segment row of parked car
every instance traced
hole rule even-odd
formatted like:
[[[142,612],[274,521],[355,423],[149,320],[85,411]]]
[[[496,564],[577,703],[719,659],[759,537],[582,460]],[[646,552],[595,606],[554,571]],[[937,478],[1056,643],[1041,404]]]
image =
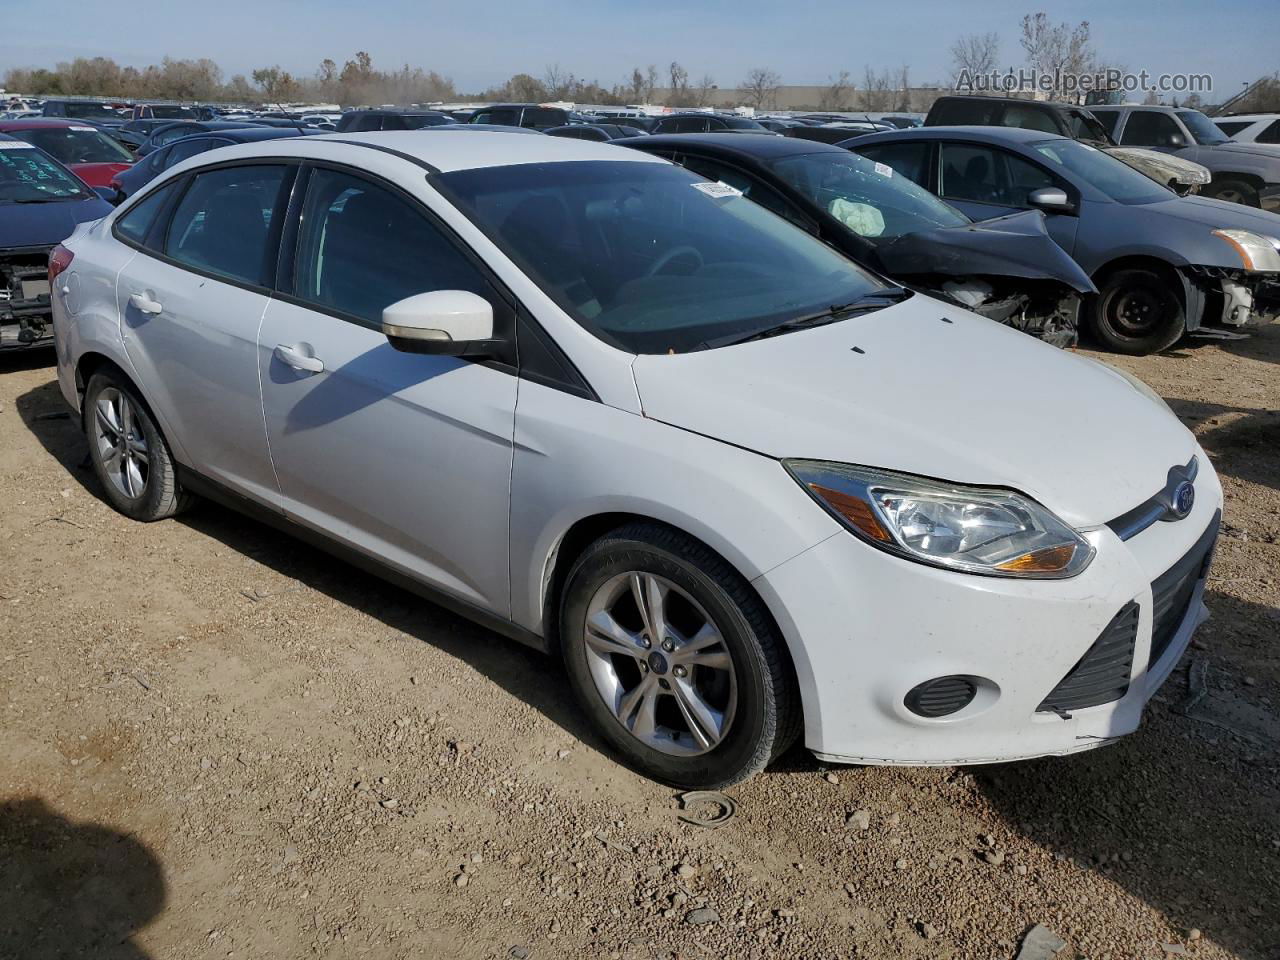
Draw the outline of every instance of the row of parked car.
[[[48,257],[59,389],[81,422],[102,496],[125,516],[145,522],[171,517],[199,495],[224,502],[370,569],[561,661],[584,714],[623,758],[652,777],[686,788],[719,788],[756,773],[797,740],[830,763],[980,764],[1090,749],[1131,732],[1205,616],[1202,598],[1221,515],[1222,491],[1210,459],[1163,402],[1132,376],[993,321],[1066,343],[1074,299],[1126,288],[1125,350],[1152,335],[1134,292],[1114,276],[1147,270],[1177,228],[1200,245],[1194,261],[1172,270],[1173,295],[1210,292],[1280,277],[1280,217],[1218,200],[1181,197],[1103,152],[1055,133],[994,127],[930,127],[865,134],[842,147],[782,136],[705,133],[633,136],[605,144],[480,124],[241,141],[166,168],[114,210],[33,143],[0,140],[0,204],[0,212],[85,205],[83,221]]]
[[[1280,312],[1276,214],[1222,201],[1244,175],[1232,168],[1205,188],[1216,197],[1178,196],[1194,189],[1160,165],[1166,154],[1135,158],[1131,131],[1145,123],[1138,111],[1164,116],[1159,108],[1080,107],[996,98],[941,98],[919,128],[907,118],[853,119],[813,114],[780,131],[746,118],[700,112],[659,118],[586,116],[547,105],[498,104],[460,117],[431,110],[351,110],[338,118],[339,133],[425,129],[441,133],[515,132],[611,142],[658,155],[734,187],[881,274],[1061,346],[1073,345],[1082,326],[1110,349],[1135,354],[1163,350],[1185,335],[1232,337],[1250,321],[1266,321]],[[219,147],[317,135],[325,131],[277,117],[275,123],[139,116],[123,124],[147,125],[146,136],[131,153],[110,129],[81,120],[44,117],[0,121],[0,132],[40,150],[96,191],[97,197],[117,205],[180,162]],[[49,292],[30,276],[49,248],[96,208],[71,195],[51,196],[47,180],[20,188],[47,207],[38,215],[30,211],[0,259],[7,296],[0,342],[8,347],[48,341]],[[1221,173],[1240,151],[1216,144],[1226,159],[1214,159],[1209,144],[1196,147]],[[1249,197],[1263,203],[1273,194],[1265,183]],[[66,112],[67,105],[47,100],[46,109]],[[703,125],[683,133],[686,119]]]

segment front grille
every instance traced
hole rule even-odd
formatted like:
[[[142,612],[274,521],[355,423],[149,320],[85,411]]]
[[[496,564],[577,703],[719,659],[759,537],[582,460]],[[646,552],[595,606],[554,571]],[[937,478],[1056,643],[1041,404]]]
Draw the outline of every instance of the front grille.
[[[1127,691],[1132,670],[1139,618],[1139,605],[1132,601],[1125,605],[1101,633],[1089,650],[1037,708],[1037,712],[1064,714],[1072,710],[1101,705],[1121,699]]]
[[[1219,527],[1219,513],[1214,518],[1197,542],[1187,554],[1152,583],[1153,609],[1152,641],[1148,665],[1154,665],[1165,652],[1186,616],[1197,584],[1207,576]]]

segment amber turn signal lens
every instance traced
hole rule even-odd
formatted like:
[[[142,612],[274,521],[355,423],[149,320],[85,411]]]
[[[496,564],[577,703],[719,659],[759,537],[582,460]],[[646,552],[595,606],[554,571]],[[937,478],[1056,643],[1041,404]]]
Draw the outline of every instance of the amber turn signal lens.
[[[869,505],[860,498],[817,484],[809,483],[809,488],[813,493],[835,510],[850,523],[866,535],[874,540],[887,543],[892,542],[892,537],[879,521]]]
[[[1074,556],[1076,547],[1068,544],[1031,552],[997,565],[994,569],[1017,573],[1056,573],[1068,568]]]

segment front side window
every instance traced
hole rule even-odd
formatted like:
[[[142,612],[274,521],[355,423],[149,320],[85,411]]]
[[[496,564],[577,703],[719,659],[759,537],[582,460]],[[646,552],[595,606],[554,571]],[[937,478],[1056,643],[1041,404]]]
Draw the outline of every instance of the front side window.
[[[15,131],[13,135],[34,145],[64,164],[99,163],[133,163],[133,157],[124,147],[95,128],[70,126],[66,127],[53,127]]]
[[[633,353],[686,352],[726,337],[750,334],[790,319],[822,312],[884,289],[883,283],[817,239],[757,205],[727,185],[709,182],[682,168],[664,163],[613,160],[518,164],[457,171],[432,177],[432,182],[572,318],[600,339]]]
[[[1033,189],[1061,186],[1050,174],[1026,160],[1002,150],[978,145],[943,143],[941,169],[942,175],[941,193],[945,198],[1022,208],[1028,207],[1027,196]]]
[[[891,239],[910,233],[968,224],[969,218],[885,164],[846,151],[841,153],[821,153],[790,157],[775,161],[770,166],[779,177],[857,235],[871,239],[880,238]]]
[[[1119,113],[1118,111],[1099,111],[1094,113],[1094,117],[1099,125],[1110,138],[1114,139]],[[1073,136],[1079,139],[1079,135],[1073,131]]]
[[[157,216],[174,190],[174,183],[169,183],[150,193],[121,214],[115,221],[115,230],[119,235],[140,245],[144,245]]]
[[[153,139],[156,146],[164,145],[173,142],[173,141],[196,132],[200,132],[201,128],[182,125],[165,130],[161,130],[154,135]]]
[[[167,169],[189,158],[213,148],[215,141],[206,137],[191,137],[175,143],[168,149],[161,169]],[[230,142],[224,140],[220,142],[224,144]]]
[[[69,199],[89,196],[81,181],[37,148],[22,140],[0,140],[0,204],[38,203],[43,201]]]
[[[436,290],[467,290],[492,300],[492,291],[479,271],[445,235],[405,198],[382,186],[343,172],[318,169],[311,176],[303,209],[295,272],[295,295],[309,303],[379,325],[384,308],[411,295]]]
[[[1171,117],[1161,112],[1149,110],[1134,110],[1129,115],[1120,140],[1120,144],[1127,145],[1161,147],[1175,147],[1175,138],[1181,139],[1181,132],[1176,123]]]
[[[282,165],[238,166],[196,174],[174,213],[167,235],[165,253],[176,261],[219,276],[257,286],[268,286],[276,253],[269,247],[269,234],[288,169]]]
[[[1066,115],[1069,134],[1073,139],[1109,143],[1114,129],[1114,118],[1109,126],[1105,126],[1092,114],[1082,110],[1069,110]]]
[[[1213,145],[1225,143],[1228,137],[1212,123],[1206,115],[1196,110],[1182,110],[1177,112],[1178,117],[1189,131],[1197,143],[1204,145]]]

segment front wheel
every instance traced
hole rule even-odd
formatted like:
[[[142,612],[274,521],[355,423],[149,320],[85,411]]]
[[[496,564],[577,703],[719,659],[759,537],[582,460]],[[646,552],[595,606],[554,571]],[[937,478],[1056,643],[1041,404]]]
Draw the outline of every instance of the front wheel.
[[[1202,188],[1201,195],[1212,198],[1254,207],[1260,207],[1260,201],[1257,189],[1245,181],[1232,179],[1226,179],[1210,183]]]
[[[121,513],[135,520],[152,521],[174,516],[188,502],[178,482],[174,460],[149,410],[123,375],[105,370],[92,376],[86,389],[84,403],[84,423],[93,469],[112,506]]]
[[[1092,329],[1105,346],[1117,352],[1132,355],[1142,355],[1159,352],[1169,348],[1181,338],[1185,331],[1185,314],[1180,298],[1172,285],[1177,278],[1167,278],[1152,270],[1140,269],[1117,270],[1102,283],[1093,306]]]
[[[796,739],[800,714],[794,678],[779,636],[763,605],[740,575],[705,545],[658,524],[639,523],[623,527],[592,544],[575,563],[566,581],[560,616],[562,653],[576,697],[597,727],[632,766],[655,779],[684,788],[720,788],[745,779],[759,771]]]

